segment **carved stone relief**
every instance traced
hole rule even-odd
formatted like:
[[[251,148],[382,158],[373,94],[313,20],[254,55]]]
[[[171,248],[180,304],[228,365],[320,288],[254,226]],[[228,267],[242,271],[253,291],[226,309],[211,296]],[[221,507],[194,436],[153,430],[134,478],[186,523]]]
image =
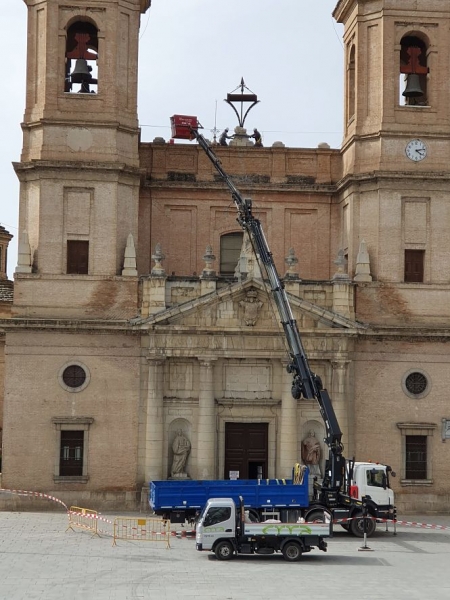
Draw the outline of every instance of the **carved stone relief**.
[[[246,298],[238,303],[243,311],[243,317],[244,321],[247,326],[253,326],[256,324],[259,314],[259,312],[263,304],[259,299],[258,301],[258,295],[256,289],[251,289],[246,293]]]

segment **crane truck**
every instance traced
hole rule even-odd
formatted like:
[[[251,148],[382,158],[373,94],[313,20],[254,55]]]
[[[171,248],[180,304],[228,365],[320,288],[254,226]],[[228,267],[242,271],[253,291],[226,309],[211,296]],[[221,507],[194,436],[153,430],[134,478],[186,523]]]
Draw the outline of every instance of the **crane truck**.
[[[395,521],[396,515],[393,492],[389,484],[389,476],[396,476],[390,466],[376,463],[364,463],[346,459],[343,454],[342,433],[330,397],[319,376],[311,370],[283,283],[279,276],[259,219],[253,215],[251,200],[243,197],[223,168],[219,159],[209,143],[198,130],[202,128],[196,116],[174,115],[171,119],[173,138],[195,140],[206,154],[223,181],[229,189],[237,211],[237,220],[241,228],[247,233],[264,273],[282,325],[289,350],[290,361],[286,370],[292,374],[292,397],[297,400],[302,398],[316,401],[325,425],[325,442],[328,448],[323,480],[314,480],[313,497],[306,508],[308,521],[326,521],[326,515],[330,514],[334,522],[341,522],[345,529],[361,538],[365,533],[369,536],[374,532],[377,520]],[[371,519],[360,518],[366,513]]]

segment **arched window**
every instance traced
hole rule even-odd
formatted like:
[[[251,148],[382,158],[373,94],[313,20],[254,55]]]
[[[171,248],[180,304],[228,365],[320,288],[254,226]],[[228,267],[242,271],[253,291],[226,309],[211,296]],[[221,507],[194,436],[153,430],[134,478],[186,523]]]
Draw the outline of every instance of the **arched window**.
[[[68,28],[66,41],[65,64],[65,80],[64,91],[74,93],[96,93],[98,85],[97,63],[98,57],[98,30],[94,25],[88,22],[81,21],[77,21]]]
[[[354,118],[355,112],[356,74],[355,70],[356,66],[355,53],[355,47],[356,46],[352,45],[349,52],[347,72],[347,114],[347,122],[349,122]]]
[[[239,259],[243,241],[243,232],[233,232],[221,236],[220,243],[220,274],[225,275],[234,275],[235,270]]]
[[[423,40],[416,36],[412,35],[407,35],[401,41],[400,64],[400,104],[408,106],[428,106],[427,87],[428,79],[427,75],[429,71],[427,63],[427,45]]]

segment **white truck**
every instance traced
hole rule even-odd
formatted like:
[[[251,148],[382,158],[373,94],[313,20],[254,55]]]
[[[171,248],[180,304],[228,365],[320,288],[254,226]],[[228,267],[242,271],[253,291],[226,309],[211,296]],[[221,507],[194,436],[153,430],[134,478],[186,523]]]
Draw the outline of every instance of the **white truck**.
[[[209,499],[203,510],[197,523],[196,532],[196,550],[201,551],[209,551],[214,553],[218,560],[228,560],[238,554],[252,554],[267,555],[281,552],[285,560],[293,562],[298,561],[303,553],[310,552],[315,546],[324,551],[328,550],[325,539],[332,536],[332,519],[326,519],[322,522],[312,523],[308,522],[290,523],[283,523],[273,519],[260,523],[256,523],[249,520],[245,513],[244,501],[241,496],[238,508],[232,498],[217,498]]]

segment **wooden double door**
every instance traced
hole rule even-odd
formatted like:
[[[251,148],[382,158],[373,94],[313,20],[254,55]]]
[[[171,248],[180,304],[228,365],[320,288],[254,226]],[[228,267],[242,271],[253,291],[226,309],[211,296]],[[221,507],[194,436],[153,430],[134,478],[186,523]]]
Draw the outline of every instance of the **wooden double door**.
[[[230,473],[238,473],[237,477],[240,479],[255,479],[268,477],[268,423],[225,423],[225,468],[224,479],[230,479]]]

